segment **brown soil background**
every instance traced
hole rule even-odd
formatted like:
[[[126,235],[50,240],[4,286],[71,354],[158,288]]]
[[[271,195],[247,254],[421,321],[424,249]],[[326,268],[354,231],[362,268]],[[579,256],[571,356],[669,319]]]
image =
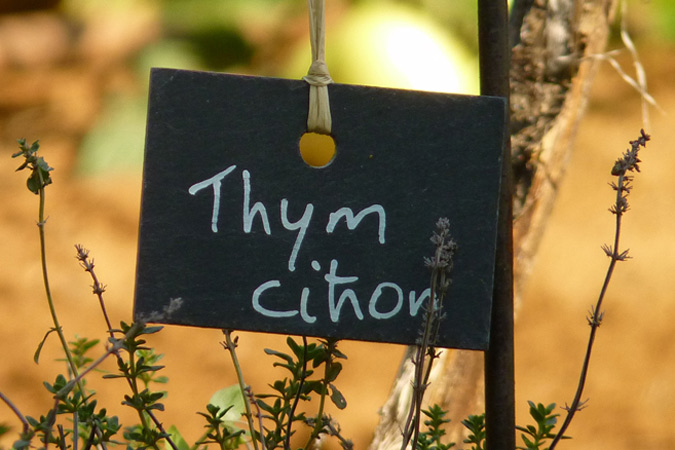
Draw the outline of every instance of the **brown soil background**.
[[[55,168],[53,185],[47,189],[47,251],[53,293],[66,334],[104,338],[104,324],[89,286],[90,281],[75,261],[73,244],[80,243],[92,250],[98,275],[108,287],[106,301],[114,321],[131,320],[140,183],[138,174],[117,173],[93,177],[76,176],[72,170],[79,140],[99,113],[103,88],[128,85],[127,68],[117,66],[114,56],[103,62],[91,58],[70,64],[49,65],[49,53],[30,57],[43,63],[18,63],[6,52],[1,55],[10,59],[0,71],[0,321],[0,391],[10,396],[26,416],[44,414],[52,404],[41,382],[52,381],[63,365],[52,361],[58,353],[57,338],[50,337],[38,366],[32,360],[34,350],[51,324],[42,289],[37,228],[37,197],[25,190],[25,173],[13,173],[19,162],[8,157],[16,150],[15,138],[41,139],[44,157]],[[675,449],[675,231],[675,154],[672,150],[675,134],[672,117],[652,111],[651,141],[642,155],[643,163],[630,200],[632,207],[624,222],[623,243],[635,258],[618,266],[606,300],[606,314],[596,342],[586,394],[591,400],[568,430],[574,438],[560,448]],[[608,262],[599,246],[612,240],[613,220],[607,209],[612,201],[609,168],[642,127],[639,96],[608,66],[603,66],[592,92],[589,112],[581,126],[575,150],[533,272],[528,283],[516,327],[516,389],[519,424],[527,422],[527,401],[564,404],[573,396],[588,333],[585,316],[597,296]],[[203,409],[213,391],[234,383],[233,373],[218,330],[171,327],[149,340],[163,354],[169,381],[164,424],[177,424],[190,442],[198,437],[202,424],[195,411]],[[346,412],[334,414],[360,450],[366,447],[378,418],[378,407],[385,399],[403,351],[401,346],[347,342],[342,346],[349,359],[338,383],[350,404]],[[644,42],[639,46],[648,74],[651,93],[666,112],[675,111],[675,49]],[[260,392],[276,373],[262,348],[284,346],[281,337],[240,332],[240,358],[250,384]],[[133,416],[120,405],[124,384],[118,380],[101,380],[94,376],[89,383],[103,396],[99,403],[128,421]],[[5,406],[0,404],[0,422],[20,426]],[[143,45],[131,39],[114,45]]]

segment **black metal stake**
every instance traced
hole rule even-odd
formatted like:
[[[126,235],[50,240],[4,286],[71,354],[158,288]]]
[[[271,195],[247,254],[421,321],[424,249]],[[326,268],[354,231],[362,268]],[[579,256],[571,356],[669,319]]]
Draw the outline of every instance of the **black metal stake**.
[[[512,182],[508,107],[509,85],[510,50],[508,28],[508,7],[507,0],[478,0],[478,11],[480,78],[481,94],[507,98],[506,128],[503,155],[502,176],[496,256],[491,328],[489,350],[484,353],[485,369],[486,441],[488,450],[515,450],[514,361],[513,332],[513,248],[512,225]]]

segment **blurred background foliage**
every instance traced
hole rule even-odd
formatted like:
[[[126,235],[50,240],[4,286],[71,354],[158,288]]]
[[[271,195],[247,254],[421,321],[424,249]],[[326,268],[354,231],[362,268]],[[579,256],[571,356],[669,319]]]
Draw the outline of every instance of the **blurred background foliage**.
[[[84,136],[79,150],[76,173],[91,175],[106,170],[140,170],[144,135],[144,118],[150,67],[165,67],[293,78],[300,79],[306,72],[310,63],[309,33],[306,2],[298,0],[133,0],[63,0],[59,9],[76,28],[100,21],[102,17],[125,17],[144,16],[156,31],[146,44],[128,55],[127,64],[133,72],[135,89],[110,92],[92,129]],[[449,9],[446,1],[434,0],[389,1],[385,0],[332,0],[327,3],[327,26],[326,49],[328,66],[336,82],[462,93],[478,93],[477,61],[476,6],[474,1],[461,1]]]
[[[301,78],[309,67],[310,57],[306,4],[304,0],[63,0],[5,0],[0,9],[51,8],[61,16],[74,35],[91,34],[90,42],[118,40],[116,32],[135,33],[139,41],[135,47],[124,49],[124,63],[130,70],[125,88],[107,92],[95,124],[81,141],[75,173],[94,174],[106,170],[141,170],[148,75],[151,67],[165,67],[293,78]],[[326,50],[328,66],[335,82],[473,94],[478,92],[476,2],[468,0],[456,1],[449,8],[447,0],[332,0],[327,3],[327,25]],[[650,35],[673,42],[675,38],[675,2],[668,0],[651,0],[648,16],[632,15],[628,20],[640,39],[641,30],[649,26]],[[630,0],[643,4],[646,0]]]

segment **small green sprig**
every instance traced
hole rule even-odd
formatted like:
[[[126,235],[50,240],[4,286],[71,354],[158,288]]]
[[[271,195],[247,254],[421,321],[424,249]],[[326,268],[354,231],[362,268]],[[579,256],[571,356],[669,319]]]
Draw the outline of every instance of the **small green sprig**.
[[[560,414],[552,414],[557,404],[553,403],[544,406],[541,402],[535,405],[533,401],[528,401],[530,408],[529,412],[531,417],[535,420],[536,426],[532,425],[528,425],[524,427],[519,426],[515,427],[522,432],[521,437],[526,447],[515,447],[520,450],[546,450],[549,448],[544,446],[545,442],[552,439],[557,435],[552,432],[556,425]],[[562,436],[561,439],[570,439],[566,436]]]
[[[96,401],[94,400],[84,405],[78,409],[78,420],[82,427],[82,431],[81,436],[85,443],[85,450],[94,447],[105,446],[106,443],[114,443],[113,438],[121,428],[119,421],[117,416],[108,416],[107,411],[104,407],[96,412]]]
[[[59,448],[63,448],[64,442],[63,437],[59,440],[54,437],[52,431],[56,418],[56,412],[53,408],[45,415],[41,415],[38,420],[30,416],[25,416],[30,426],[31,430],[29,433],[24,433],[19,441],[14,443],[14,449],[27,449],[31,447],[32,437],[37,436],[40,441],[44,446],[46,448],[48,444],[55,443]],[[60,436],[64,436],[62,432]]]
[[[321,340],[317,343],[307,343],[307,339],[303,337],[303,346],[297,343],[290,337],[286,340],[292,354],[266,348],[264,353],[281,359],[272,365],[286,369],[290,376],[277,380],[270,386],[275,393],[256,395],[256,405],[264,412],[263,417],[273,426],[264,428],[263,444],[267,450],[278,448],[290,449],[290,439],[294,433],[293,425],[298,422],[307,424],[313,428],[304,448],[310,448],[313,442],[322,434],[337,436],[342,446],[350,445],[348,440],[341,437],[337,428],[331,424],[330,417],[325,414],[325,401],[327,396],[338,409],[346,408],[346,400],[334,384],[343,367],[337,360],[347,358],[337,347],[337,341],[329,339]],[[304,412],[297,412],[299,403],[309,401],[312,393],[319,394],[319,409],[314,417],[308,418]],[[323,377],[310,379],[321,365],[323,368]]]
[[[155,364],[158,359],[145,344],[144,336],[159,332],[164,327],[158,326],[148,326],[143,323],[128,324],[122,321],[119,329],[110,331],[116,334],[122,333],[124,337],[119,340],[111,337],[110,340],[113,347],[118,347],[127,353],[127,360],[121,357],[117,356],[118,374],[105,374],[103,378],[125,378],[131,390],[131,395],[125,395],[123,404],[136,410],[140,420],[140,425],[129,428],[124,433],[125,438],[137,444],[139,448],[151,448],[159,450],[159,441],[165,439],[175,450],[175,446],[161,424],[154,416],[154,411],[164,411],[164,405],[159,401],[165,396],[166,392],[155,392],[149,389],[148,385],[155,375],[163,366]]]
[[[462,442],[472,444],[471,450],[485,450],[486,433],[485,428],[485,413],[478,415],[469,415],[468,418],[461,422],[469,431],[469,436]]]
[[[441,440],[446,433],[445,429],[442,428],[444,424],[449,423],[450,420],[444,418],[447,412],[442,409],[439,405],[435,404],[426,409],[421,412],[429,418],[423,422],[428,429],[419,433],[415,448],[418,450],[448,450],[456,444],[454,443],[442,443]]]
[[[68,431],[59,425],[54,428],[59,411],[67,410],[72,414],[73,428],[73,450],[77,450],[79,425],[78,414],[79,408],[86,405],[88,397],[84,388],[84,383],[78,372],[78,364],[83,361],[76,362],[59,321],[53,297],[51,292],[47,267],[45,228],[46,223],[45,212],[45,189],[52,181],[50,174],[52,169],[43,158],[37,155],[40,146],[38,140],[28,146],[25,139],[18,139],[19,151],[13,154],[12,158],[23,157],[24,161],[17,169],[17,171],[28,169],[30,174],[27,180],[27,187],[30,191],[39,196],[38,225],[40,244],[40,253],[43,283],[53,326],[45,335],[36,352],[34,358],[37,364],[42,346],[49,335],[53,332],[57,334],[67,362],[69,383],[63,375],[54,385],[45,385],[48,389],[52,387],[55,400],[55,404],[52,410],[39,420],[26,417],[22,437],[17,445],[21,447],[23,442],[30,444],[30,439],[37,434],[41,436],[41,441],[47,447],[51,442],[64,449],[68,446],[65,441]],[[70,393],[76,384],[78,392]]]
[[[199,412],[198,414],[204,417],[207,423],[205,426],[207,430],[204,438],[197,442],[197,445],[208,444],[217,444],[221,450],[233,450],[239,447],[243,442],[244,430],[236,430],[229,426],[224,417],[234,405],[224,408],[211,404],[207,404],[207,413]]]
[[[71,352],[73,356],[73,360],[77,368],[81,369],[94,361],[88,354],[100,341],[96,338],[91,340],[85,337],[80,337],[76,336],[75,340],[69,341]]]
[[[108,416],[106,409],[97,409],[94,390],[85,390],[85,376],[95,369],[106,359],[114,354],[117,358],[120,374],[107,375],[103,378],[125,378],[133,392],[126,396],[123,403],[137,410],[142,424],[126,430],[125,437],[129,440],[128,448],[152,448],[159,450],[158,442],[163,439],[174,450],[178,450],[161,424],[152,412],[164,408],[160,400],[166,393],[151,391],[148,386],[152,383],[166,382],[166,377],[155,375],[162,367],[157,364],[161,356],[144,346],[143,336],[157,332],[162,327],[149,327],[144,324],[127,324],[123,322],[120,329],[112,330],[106,313],[102,295],[105,289],[94,273],[94,264],[86,249],[77,245],[77,258],[93,280],[93,292],[97,295],[108,326],[109,343],[104,354],[95,360],[88,355],[99,341],[83,338],[67,341],[57,315],[50,288],[47,267],[45,236],[45,188],[52,183],[51,173],[52,169],[42,157],[38,156],[39,140],[27,145],[25,139],[18,139],[19,151],[13,154],[12,158],[23,157],[24,161],[16,170],[30,170],[27,186],[30,191],[39,196],[38,226],[39,232],[43,281],[49,309],[53,324],[40,343],[34,357],[36,364],[47,337],[53,333],[58,335],[67,363],[67,373],[57,375],[53,383],[44,383],[44,387],[53,395],[54,403],[47,413],[36,418],[22,415],[19,409],[0,391],[0,400],[12,410],[22,423],[22,430],[12,448],[24,450],[34,446],[32,441],[37,438],[46,450],[51,444],[62,450],[79,450],[82,442],[84,450],[89,450],[93,447],[106,449],[108,443],[120,444],[111,440],[121,427],[116,416]],[[128,355],[127,359],[122,359],[125,351]],[[67,420],[60,419],[65,413]]]
[[[330,400],[337,408],[342,410],[347,407],[347,402],[342,394],[333,383],[336,380],[342,369],[342,364],[336,361],[338,359],[348,359],[337,347],[339,341],[335,339],[320,340],[316,352],[311,360],[314,368],[324,365],[324,375],[320,380],[307,382],[309,389],[320,395],[320,400],[319,409],[313,420],[306,423],[314,427],[305,447],[306,450],[310,448],[315,440],[322,434],[326,434],[338,437],[340,443],[343,448],[349,448],[352,442],[343,438],[340,434],[337,428],[332,426],[330,417],[324,414],[325,408],[325,399],[330,389]]]
[[[53,170],[42,157],[37,157],[37,151],[40,149],[39,140],[34,141],[29,147],[26,143],[26,138],[17,140],[21,151],[12,154],[12,159],[21,156],[25,158],[23,163],[15,171],[27,169],[31,172],[27,181],[27,186],[30,191],[37,195],[44,187],[52,183],[50,172]]]
[[[27,186],[30,191],[39,196],[38,225],[40,241],[40,248],[43,283],[52,320],[53,326],[46,334],[36,353],[34,358],[37,363],[42,345],[51,332],[56,332],[59,338],[72,374],[77,377],[77,369],[74,362],[66,339],[59,321],[51,292],[47,268],[45,233],[45,187],[53,182],[49,174],[53,170],[42,157],[38,157],[37,153],[40,147],[39,140],[34,141],[29,147],[26,143],[26,138],[17,139],[20,151],[13,154],[12,158],[23,156],[25,160],[15,171],[29,169],[30,173],[27,182]]]

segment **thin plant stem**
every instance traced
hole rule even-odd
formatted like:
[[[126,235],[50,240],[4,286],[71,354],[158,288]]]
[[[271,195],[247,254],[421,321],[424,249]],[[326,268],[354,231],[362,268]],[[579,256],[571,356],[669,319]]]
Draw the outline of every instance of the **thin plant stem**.
[[[96,435],[97,428],[96,425],[93,425],[91,431],[83,449],[84,450],[90,450],[92,446],[94,438]]]
[[[614,249],[598,299],[592,311],[592,316],[589,322],[591,327],[589,338],[577,388],[574,398],[571,404],[567,409],[567,414],[564,421],[552,442],[548,450],[553,450],[562,437],[569,426],[575,414],[583,405],[581,400],[585,386],[593,347],[596,335],[602,319],[601,307],[613,273],[619,255],[617,250],[619,242],[622,214],[616,214],[616,220],[614,242]],[[618,186],[621,187],[623,183],[623,176],[620,176]],[[619,195],[620,191],[616,193]]]
[[[58,431],[61,442],[65,442],[65,438],[66,438],[63,425],[59,424],[58,426],[57,424],[57,431]],[[61,448],[64,450],[65,450],[62,446]]]
[[[156,417],[151,410],[145,409],[136,409],[143,429],[150,429],[146,416],[151,420],[160,432],[167,443],[171,446],[172,450],[178,450],[177,446],[169,436],[162,423]],[[125,377],[135,398],[138,396],[140,391],[138,385],[137,377]],[[129,352],[129,367],[136,367],[136,352]],[[125,334],[125,338],[127,338],[137,331],[137,328],[144,325],[137,323]],[[114,345],[110,352],[111,353],[115,353],[118,358],[121,358]],[[156,443],[152,443],[155,450],[160,450]]]
[[[45,205],[45,184],[41,171],[37,171],[40,180],[39,197],[38,225],[40,244],[40,253],[43,282],[52,321],[64,351],[70,372],[77,381],[76,383],[83,399],[86,399],[86,393],[71,352],[60,324],[54,303],[49,282],[47,266],[45,229],[46,219],[44,215]],[[74,413],[73,446],[74,450],[77,450],[78,439],[77,420],[76,413]],[[54,422],[56,419],[58,401],[54,408]],[[45,444],[45,448],[47,448],[49,439],[47,437]],[[50,435],[47,432],[46,436]]]
[[[424,321],[420,337],[412,360],[415,367],[413,378],[413,392],[408,414],[402,434],[401,450],[405,450],[411,441],[414,449],[418,440],[422,405],[434,359],[438,356],[433,345],[437,338],[442,312],[442,303],[451,282],[449,275],[453,267],[453,256],[458,246],[450,236],[448,219],[438,219],[436,226],[437,231],[432,236],[431,240],[436,247],[433,257],[425,260],[427,266],[431,269],[430,290],[430,297],[426,308]]]
[[[343,449],[349,450],[353,449],[353,444],[350,440],[346,439],[341,435],[339,427],[334,426],[330,421],[326,425],[326,426],[330,435],[338,438]]]
[[[328,375],[331,368],[332,356],[329,356],[324,365],[324,372],[323,387],[319,401],[319,407],[317,412],[314,427],[303,450],[309,450],[312,443],[319,435],[324,426],[324,419],[325,401],[328,389]]]
[[[404,450],[415,434],[413,446],[418,434],[414,432],[419,428],[419,415],[421,408],[421,404],[425,388],[423,386],[424,358],[429,341],[429,333],[432,327],[431,323],[434,311],[438,271],[437,269],[432,269],[430,292],[430,297],[424,325],[422,338],[420,344],[416,348],[413,358],[415,369],[413,379],[413,394],[409,411],[404,428],[401,450]]]
[[[141,425],[144,430],[149,428],[146,417],[143,410],[137,409],[138,414]],[[131,389],[134,396],[138,396],[139,394],[137,379],[136,377],[132,377],[131,379],[127,378],[130,382]],[[129,367],[133,368],[136,367],[135,352],[129,352]],[[153,443],[153,447],[158,450],[156,443]]]
[[[162,424],[153,413],[151,410],[145,409],[136,409],[143,429],[150,429],[148,422],[148,418],[150,419],[160,432],[167,443],[171,446],[172,450],[178,450],[178,448],[169,435]],[[139,389],[137,379],[136,377],[129,378],[125,377],[127,380],[134,397],[139,396]],[[136,365],[135,352],[129,352],[129,367],[135,367]],[[160,450],[156,443],[153,443],[152,447],[156,450]],[[128,333],[130,336],[134,331],[133,327]],[[115,350],[111,350],[110,353],[115,353]]]
[[[98,279],[94,271],[94,260],[89,258],[89,251],[79,244],[75,246],[77,253],[76,257],[80,262],[81,267],[90,274],[93,282],[92,286],[93,292],[96,295],[100,305],[110,336],[113,338],[112,325],[108,315],[103,297],[103,293],[105,292],[105,287]]]
[[[401,448],[403,450],[407,447],[408,443],[412,440],[414,446],[418,435],[419,423],[419,417],[421,409],[421,405],[426,387],[423,382],[424,374],[424,357],[426,353],[427,341],[426,337],[429,327],[425,326],[425,338],[422,339],[422,344],[417,346],[415,355],[413,361],[415,365],[415,369],[413,381],[413,392],[412,399],[408,416],[404,430]],[[435,295],[433,288],[432,295]]]
[[[246,411],[246,416],[253,444],[255,450],[259,450],[255,438],[255,432],[249,399],[247,398],[246,394],[247,386],[244,380],[243,373],[236,352],[236,342],[233,341],[231,337],[231,333],[229,329],[221,330],[225,336],[225,347],[230,353],[236,373],[241,393],[243,398]],[[260,439],[261,443],[264,441],[261,433]]]
[[[97,367],[102,363],[112,354],[117,354],[119,349],[121,347],[123,340],[116,340],[109,349],[95,361],[90,364],[85,370],[78,374],[78,376],[63,387],[60,391],[56,393],[56,397],[60,397],[66,394],[71,390],[73,385],[80,382],[83,378]],[[128,334],[125,338],[129,337],[134,331],[133,329],[126,334]]]
[[[167,443],[171,446],[172,450],[178,450],[178,448],[171,438],[169,436],[163,425],[151,411],[147,410],[143,412],[145,412],[150,418],[154,424],[157,428],[162,434]]]
[[[256,418],[258,419],[258,423],[261,437],[264,429],[263,423],[263,419],[262,414],[258,405],[255,401],[250,387],[247,387],[246,394],[249,399],[250,404],[255,408],[256,412]],[[261,444],[262,450],[266,450],[266,446],[264,440],[261,439]],[[251,448],[248,445],[247,448]]]
[[[57,315],[50,287],[47,267],[46,254],[45,231],[44,229],[46,222],[44,215],[45,201],[45,190],[44,185],[39,189],[39,201],[38,224],[40,243],[41,263],[43,279],[43,283],[51,316],[55,331],[56,331],[62,346],[71,372],[74,378],[78,376],[78,371],[74,361]],[[86,394],[82,384],[78,382],[78,387],[84,397]]]
[[[143,429],[150,429],[146,416],[151,420],[160,432],[167,443],[171,446],[172,450],[178,450],[178,448],[164,428],[162,424],[150,410],[146,409],[136,409]],[[125,376],[125,377],[135,398],[139,396],[138,380],[136,376],[131,377]],[[133,324],[127,332],[122,340],[116,342],[122,342],[127,339],[139,330],[145,326],[141,321]],[[137,363],[135,358],[136,352],[129,351],[129,368],[135,368]],[[118,360],[121,358],[115,344],[113,346],[109,351],[109,353],[113,353],[117,356]],[[155,441],[152,446],[152,447],[158,450],[159,449]]]
[[[44,160],[35,155],[39,148],[37,140],[30,147],[26,145],[25,139],[19,139],[20,152],[13,154],[12,157],[24,156],[25,161],[17,170],[28,168],[32,171],[27,183],[30,191],[39,195],[38,225],[40,244],[40,253],[43,281],[49,309],[53,324],[51,331],[56,331],[65,354],[70,377],[69,383],[54,396],[54,406],[48,413],[49,420],[44,435],[44,448],[47,449],[56,419],[59,403],[76,385],[85,403],[88,399],[83,382],[83,377],[102,362],[111,353],[115,353],[119,360],[119,344],[115,344],[114,336],[102,297],[104,289],[93,272],[93,261],[87,261],[86,257],[80,258],[82,249],[78,246],[78,257],[86,270],[90,272],[94,281],[94,291],[98,296],[106,321],[113,346],[98,360],[82,373],[79,373],[58,318],[50,286],[47,265],[45,229],[46,221],[44,212],[46,200],[45,187],[53,182],[47,173],[52,170]],[[138,411],[143,425],[147,429],[146,415],[152,419],[173,450],[178,450],[157,418],[149,411]],[[75,415],[73,433],[73,450],[78,450],[79,442],[77,417]],[[134,394],[138,396],[138,388],[136,380],[127,380]],[[131,367],[135,366],[133,352],[130,356]],[[101,431],[95,428],[96,435],[101,436]],[[42,342],[36,353],[36,360],[41,347]],[[62,427],[59,426],[61,434],[63,438]],[[154,447],[158,450],[156,443]]]
[[[55,397],[54,400],[54,406],[50,412],[51,416],[47,429],[46,428],[43,444],[44,442],[44,450],[48,450],[51,433],[54,425],[56,421],[56,418],[58,406],[60,400]]]
[[[72,450],[78,450],[79,446],[79,421],[78,412],[76,411],[74,412],[73,413],[73,431],[72,446]]]
[[[1,392],[0,393],[0,398],[12,411],[15,414],[22,424],[24,434],[28,432],[30,425],[27,420],[20,411],[13,403],[10,399]]]
[[[554,450],[559,441],[563,438],[565,433],[576,413],[584,407],[585,401],[581,400],[584,390],[590,364],[591,355],[597,331],[601,324],[603,318],[602,305],[617,262],[628,259],[628,250],[620,252],[619,248],[622,220],[623,215],[628,209],[627,198],[632,188],[631,184],[632,178],[627,172],[639,171],[639,164],[638,151],[641,146],[645,147],[650,138],[642,129],[641,134],[637,140],[630,142],[632,148],[626,151],[622,158],[616,161],[611,173],[619,178],[616,183],[610,184],[616,193],[615,201],[610,210],[615,216],[615,229],[612,247],[602,246],[610,261],[597,301],[591,311],[588,321],[591,328],[585,354],[575,395],[571,405],[565,408],[567,412],[565,419],[558,432],[552,441],[549,450]]]
[[[105,291],[105,286],[99,280],[94,271],[94,260],[89,258],[89,251],[79,244],[75,246],[77,253],[76,257],[80,262],[81,267],[90,274],[93,281],[92,287],[93,292],[97,297],[105,320],[108,328],[108,333],[111,338],[112,345],[109,350],[86,370],[86,373],[81,374],[76,378],[81,378],[89,372],[97,365],[103,362],[110,354],[114,354],[118,360],[122,359],[119,353],[121,347],[121,343],[137,331],[137,327],[132,327],[126,334],[122,340],[115,340],[113,329],[105,305],[103,294]],[[144,411],[165,437],[165,439],[172,448],[172,450],[178,450],[177,446],[169,436],[161,423],[150,410]],[[125,376],[127,383],[134,394],[138,394],[137,384]],[[142,412],[139,411],[143,426],[147,428],[147,422]]]
[[[306,377],[307,369],[307,346],[308,344],[306,336],[302,336],[303,344],[303,362],[301,376],[300,381],[298,387],[298,391],[295,396],[294,401],[288,415],[288,422],[286,436],[284,446],[285,449],[290,449],[290,439],[292,431],[292,425],[294,414],[300,399],[302,395],[302,391]]]

